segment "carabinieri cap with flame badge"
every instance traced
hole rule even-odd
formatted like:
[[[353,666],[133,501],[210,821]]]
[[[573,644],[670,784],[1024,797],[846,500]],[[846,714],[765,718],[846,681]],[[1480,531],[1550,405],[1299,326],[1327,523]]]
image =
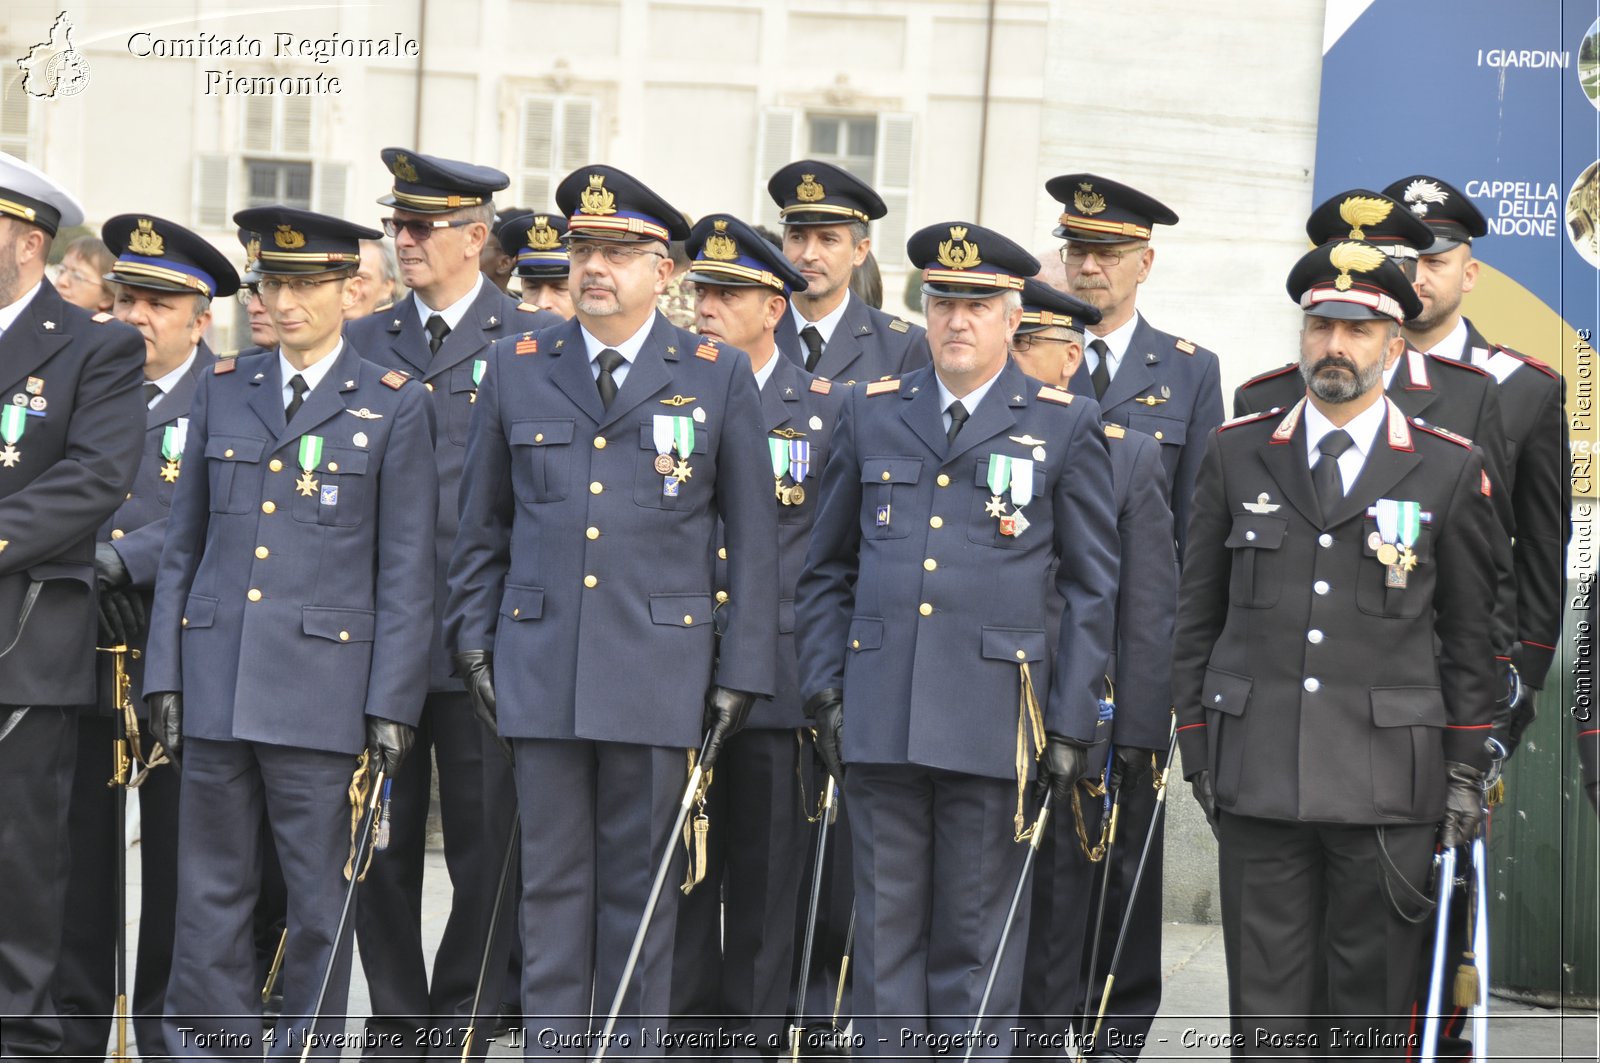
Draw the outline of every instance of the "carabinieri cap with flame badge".
[[[1387,319],[1403,324],[1421,312],[1422,305],[1411,284],[1398,265],[1376,246],[1363,241],[1345,240],[1325,244],[1305,254],[1292,268],[1286,285],[1288,292],[1308,315],[1352,320]]]
[[[491,167],[429,156],[402,148],[388,147],[380,152],[381,159],[394,177],[392,192],[376,200],[380,205],[396,207],[416,214],[442,214],[491,202],[493,193],[509,187],[510,179],[506,174]]]
[[[1055,177],[1046,183],[1046,192],[1064,206],[1053,235],[1081,243],[1114,243],[1149,240],[1155,224],[1172,225],[1179,221],[1177,214],[1156,199],[1129,186],[1089,173],[1075,173]]]
[[[1373,244],[1391,258],[1414,260],[1434,242],[1434,233],[1418,217],[1389,195],[1358,188],[1345,191],[1331,197],[1315,209],[1308,218],[1305,231],[1313,243],[1319,245],[1333,241],[1360,240]]]
[[[338,218],[286,206],[265,206],[238,211],[232,218],[237,226],[256,235],[261,245],[252,271],[259,275],[307,274],[357,268],[360,260],[359,241],[379,239],[383,233]]]
[[[1470,244],[1473,239],[1487,234],[1488,226],[1483,214],[1468,197],[1442,179],[1422,174],[1397,179],[1383,190],[1385,194],[1404,203],[1409,210],[1432,230],[1435,240],[1423,254],[1438,254],[1449,250],[1460,244]]]
[[[1025,279],[1039,273],[1040,265],[1036,258],[1020,246],[993,230],[966,222],[946,222],[923,228],[912,235],[906,244],[909,261],[922,269],[922,291],[928,295],[961,298],[987,298],[1009,290],[1022,291]]]
[[[713,214],[701,219],[692,231],[685,249],[692,260],[688,279],[697,284],[730,287],[766,287],[786,296],[792,291],[804,291],[808,286],[806,281],[779,249],[745,223],[727,214]]]
[[[168,292],[198,294],[208,298],[227,297],[240,288],[240,278],[227,258],[209,242],[186,228],[153,215],[123,214],[110,219],[102,226],[101,239],[118,259],[103,279],[130,286]]]

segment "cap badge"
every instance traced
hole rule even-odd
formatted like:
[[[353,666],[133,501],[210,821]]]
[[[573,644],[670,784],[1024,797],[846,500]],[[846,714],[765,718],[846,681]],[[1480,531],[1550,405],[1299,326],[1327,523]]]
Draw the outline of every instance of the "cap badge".
[[[1404,191],[1404,200],[1410,207],[1413,213],[1420,217],[1426,217],[1430,204],[1441,204],[1447,201],[1448,195],[1437,182],[1426,179],[1418,179],[1411,182]]]
[[[253,235],[246,245],[247,262],[254,263],[259,259],[261,251],[261,242],[259,236]]]
[[[947,268],[955,270],[965,270],[974,268],[981,264],[978,244],[966,240],[968,229],[964,226],[951,226],[949,230],[951,239],[940,243],[938,251],[938,262]]]
[[[1074,194],[1074,207],[1083,214],[1092,216],[1104,211],[1107,205],[1104,196],[1092,190],[1091,182],[1080,182],[1078,190]]]
[[[306,241],[305,235],[293,229],[290,224],[277,225],[274,237],[277,247],[285,249],[295,249],[303,247]]]
[[[605,175],[591,174],[588,178],[588,186],[580,195],[581,204],[580,213],[592,215],[608,215],[616,213],[614,205],[615,199],[614,194],[604,188]]]
[[[1341,272],[1335,281],[1335,288],[1341,292],[1349,290],[1352,286],[1351,272],[1365,273],[1374,270],[1385,261],[1385,256],[1381,250],[1367,245],[1347,242],[1336,246],[1329,252],[1329,262]]]
[[[1339,215],[1350,227],[1349,238],[1353,240],[1362,240],[1366,238],[1362,227],[1381,224],[1392,211],[1392,205],[1389,201],[1372,197],[1352,196],[1342,201],[1339,208]]]
[[[135,254],[150,256],[161,256],[164,252],[164,242],[161,236],[153,230],[153,220],[141,218],[137,220],[137,228],[130,233],[128,246]]]
[[[718,261],[731,261],[739,257],[736,241],[726,233],[727,221],[718,219],[714,223],[715,232],[705,241],[704,252],[706,257]]]
[[[527,231],[528,246],[534,250],[552,250],[559,246],[559,235],[554,228],[549,225],[548,215],[536,215],[533,220],[533,225]]]
[[[821,201],[826,195],[824,187],[815,181],[815,174],[803,174],[801,183],[796,189],[796,198],[803,203],[813,203]]]
[[[414,165],[404,153],[397,153],[392,166],[392,171],[395,177],[407,182],[417,182],[420,178]]]

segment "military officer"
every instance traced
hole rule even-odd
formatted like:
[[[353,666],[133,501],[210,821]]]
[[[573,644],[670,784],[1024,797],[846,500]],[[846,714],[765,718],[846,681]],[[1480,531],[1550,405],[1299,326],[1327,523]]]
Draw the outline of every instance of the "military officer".
[[[1085,768],[1110,649],[1118,561],[1110,459],[1092,404],[1026,377],[1008,358],[1007,345],[1020,320],[1022,282],[1039,268],[1028,252],[991,230],[955,221],[924,228],[907,242],[910,260],[921,264],[933,367],[852,388],[844,403],[796,602],[801,688],[823,760],[843,782],[851,819],[858,921],[853,998],[855,1031],[872,1053],[930,1058],[937,1038],[969,1032],[1026,849],[1015,841],[1031,815],[1023,796],[1039,755],[1062,800]],[[1029,914],[1020,912],[988,1009],[989,1027],[1004,1031],[1018,1012]],[[973,1045],[978,1055],[1010,1054],[1005,1037]]]
[[[211,303],[238,291],[239,276],[224,256],[198,234],[153,215],[124,214],[110,219],[101,232],[116,258],[105,279],[113,290],[114,315],[141,331],[146,347],[142,393],[147,405],[141,463],[130,493],[100,530],[95,550],[101,605],[100,644],[130,647],[124,663],[134,692],[142,687],[145,626],[173,494],[183,466],[189,409],[199,381],[216,360],[202,336],[212,320]],[[54,997],[65,1022],[63,1055],[102,1056],[108,1039],[116,989],[113,971],[118,889],[116,849],[124,844],[124,826],[117,818],[113,790],[106,785],[108,753],[115,739],[116,689],[109,655],[100,654],[96,711],[81,714],[71,814],[72,875],[66,907],[74,913],[64,935]],[[138,950],[131,1011],[141,1054],[148,1059],[170,1056],[161,1023],[171,957],[176,897],[178,777],[173,767],[150,771],[137,790],[141,827]],[[148,737],[141,742],[146,757],[153,753]]]
[[[236,294],[240,304],[246,311],[249,343],[236,349],[221,353],[220,358],[267,352],[276,348],[278,341],[277,333],[258,290],[259,274],[255,271],[260,248],[260,235],[241,228],[236,235],[246,254],[246,260],[240,288]]]
[[[485,241],[479,257],[479,268],[488,282],[500,291],[511,294],[510,281],[515,272],[516,250],[505,247],[500,235],[510,214],[496,214],[490,228],[490,238]]]
[[[417,733],[418,753],[392,782],[390,847],[366,879],[357,920],[357,938],[373,1004],[372,1034],[404,1034],[398,1046],[385,1037],[380,1043],[402,1055],[420,1051],[413,1030],[464,1015],[472,1005],[513,805],[510,766],[489,732],[474,718],[467,695],[451,671],[437,628],[430,656],[429,691]],[[380,154],[393,179],[391,191],[378,200],[393,211],[383,224],[394,241],[408,295],[389,310],[349,324],[345,334],[356,349],[376,363],[411,374],[425,384],[436,427],[435,456],[439,494],[434,548],[436,608],[444,606],[446,573],[458,523],[457,494],[465,458],[468,426],[492,342],[517,331],[559,323],[559,317],[513,300],[479,271],[480,251],[490,236],[494,193],[508,186],[509,178],[498,170],[391,147]],[[426,825],[436,759],[446,859],[452,886],[450,914],[430,974],[421,939],[421,899]],[[458,1045],[461,1036],[427,1036],[426,1041]],[[509,944],[512,924],[500,921]]]
[[[0,411],[0,803],[7,823],[0,835],[0,941],[0,1055],[54,1055],[62,1050],[62,1027],[49,998],[61,947],[69,869],[67,835],[80,706],[96,703],[96,532],[124,499],[137,471],[144,416],[138,394],[144,347],[136,330],[68,303],[45,279],[46,261],[57,230],[83,222],[77,200],[46,174],[14,157],[0,152],[0,386],[11,398]]]
[[[266,1038],[297,1051],[304,1042],[324,970],[333,971],[317,1032],[342,1031],[350,964],[350,936],[335,940],[346,884],[341,872],[352,844],[351,774],[393,773],[405,757],[422,705],[432,611],[432,528],[437,500],[427,393],[404,373],[367,362],[339,334],[361,239],[374,232],[333,218],[287,207],[261,207],[236,214],[237,223],[263,236],[258,285],[281,339],[275,352],[219,361],[197,390],[185,447],[193,466],[178,480],[157,582],[144,679],[154,735],[182,759],[177,929],[167,1003],[167,1043],[176,1053],[208,1055],[220,1044],[251,1050],[260,1035],[260,998],[250,932],[261,859],[258,825],[264,813],[278,846],[289,897],[284,1016]],[[372,764],[358,769],[356,757],[365,747]],[[224,1038],[198,1039],[182,1027]]]
[[[745,351],[755,373],[773,480],[771,504],[778,519],[778,677],[776,698],[755,708],[744,730],[730,740],[707,797],[711,832],[706,877],[680,904],[672,1012],[688,1027],[719,1022],[735,1032],[739,1055],[774,1057],[781,1046],[795,951],[791,930],[800,892],[807,815],[796,780],[809,767],[810,755],[796,737],[803,725],[794,648],[794,589],[802,567],[816,505],[816,490],[844,388],[814,377],[777,352],[773,330],[788,312],[788,293],[805,291],[806,281],[777,248],[744,222],[725,214],[713,214],[698,221],[688,243],[700,335]]]
[[[1287,289],[1305,311],[1301,342],[1309,395],[1289,410],[1234,421],[1212,439],[1201,475],[1180,590],[1173,682],[1184,771],[1219,834],[1222,906],[1236,1059],[1281,1054],[1286,1043],[1316,1055],[1337,1035],[1366,1035],[1369,1043],[1402,1052],[1428,915],[1429,862],[1436,846],[1467,845],[1478,831],[1487,735],[1497,686],[1492,649],[1494,517],[1480,458],[1460,437],[1410,421],[1380,387],[1382,365],[1405,349],[1399,326],[1422,309],[1403,273],[1373,245],[1347,239],[1311,250],[1291,270]],[[1330,1028],[1309,1017],[1323,985]]]
[[[557,188],[556,201],[566,217],[576,319],[553,328],[522,333],[494,345],[475,411],[461,491],[461,526],[451,564],[445,637],[479,710],[513,744],[522,833],[523,1012],[551,1028],[548,1043],[529,1038],[529,1054],[592,1054],[589,1014],[613,998],[648,892],[688,777],[685,750],[700,745],[712,765],[757,698],[773,696],[777,629],[777,514],[759,394],[745,353],[672,326],[655,308],[671,270],[666,243],[689,235],[680,213],[640,181],[613,167],[594,164],[568,175]],[[631,984],[612,1052],[663,1054],[644,1018],[669,1013],[677,890],[663,892]],[[727,552],[727,623],[713,658],[713,562],[719,518]]]
[[[508,218],[500,227],[498,239],[515,260],[515,274],[520,280],[522,302],[570,319],[573,313],[572,299],[568,289],[570,262],[562,237],[566,231],[566,222],[559,215],[541,212],[522,212]]]
[[[768,180],[768,193],[780,208],[784,253],[807,281],[808,288],[791,300],[791,314],[779,323],[776,335],[780,351],[812,374],[843,382],[872,381],[927,365],[930,356],[923,328],[870,306],[849,290],[853,268],[864,263],[871,247],[868,224],[887,215],[887,206],[871,186],[840,167],[814,160],[799,160],[781,168]]]
[[[1046,191],[1064,206],[1054,235],[1065,240],[1060,252],[1071,293],[1099,308],[1103,320],[1089,328],[1091,337],[1084,361],[1070,384],[1073,393],[1098,399],[1104,420],[1148,434],[1160,442],[1180,556],[1188,520],[1188,504],[1209,432],[1224,420],[1217,355],[1193,342],[1153,328],[1136,309],[1139,286],[1148,280],[1156,254],[1150,242],[1155,225],[1176,225],[1179,216],[1152,196],[1089,172],[1057,176],[1046,183]]]
[[[1126,844],[1112,846],[1107,857],[1115,861],[1106,911],[1105,941],[1115,940],[1138,866],[1140,846],[1154,814],[1153,757],[1164,755],[1171,708],[1170,673],[1172,617],[1175,610],[1177,572],[1165,473],[1155,439],[1117,425],[1104,426],[1111,457],[1120,557],[1115,636],[1105,674],[1114,680],[1112,788],[1120,795],[1119,836]],[[1021,1025],[1040,1038],[1030,1056],[1065,1046],[1064,1031],[1085,1000],[1079,969],[1090,959],[1082,943],[1093,935],[1101,880],[1083,846],[1095,844],[1103,803],[1082,794],[1075,808],[1062,810],[1042,848],[1032,889],[1033,927],[1027,949]],[[1138,898],[1137,934],[1124,956],[1115,985],[1124,987],[1120,1014],[1108,1015],[1099,1058],[1136,1057],[1161,998],[1160,925],[1162,834],[1156,832]],[[1029,376],[1053,385],[1065,385],[1083,359],[1083,330],[1101,316],[1094,307],[1031,277],[1023,288],[1023,317],[1012,343],[1012,357]]]
[[[1495,734],[1508,750],[1514,750],[1534,713],[1534,693],[1542,688],[1560,637],[1566,581],[1565,553],[1571,530],[1570,442],[1565,421],[1565,380],[1546,363],[1485,339],[1461,312],[1462,297],[1475,286],[1479,266],[1472,253],[1472,239],[1486,235],[1487,223],[1472,200],[1441,179],[1419,174],[1394,181],[1385,191],[1406,204],[1430,229],[1435,239],[1420,258],[1415,287],[1424,309],[1407,327],[1406,337],[1413,346],[1435,356],[1482,368],[1496,380],[1504,440],[1503,477],[1512,519],[1516,638],[1512,653],[1523,694]]]

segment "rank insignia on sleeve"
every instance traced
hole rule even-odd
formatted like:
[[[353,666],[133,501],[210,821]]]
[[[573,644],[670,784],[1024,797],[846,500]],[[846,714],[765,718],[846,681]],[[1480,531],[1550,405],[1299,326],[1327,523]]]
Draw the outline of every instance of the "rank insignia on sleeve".
[[[391,370],[380,377],[380,382],[389,388],[398,390],[409,380],[409,376],[404,372],[397,370]]]
[[[1062,405],[1070,405],[1073,400],[1072,393],[1050,386],[1042,386],[1039,391],[1037,397],[1042,400]]]
[[[899,318],[895,318],[889,324],[890,330],[900,333],[908,333],[910,325],[909,322]]]
[[[213,370],[214,375],[222,375],[233,372],[237,369],[237,363],[233,360],[220,360],[214,363]]]
[[[100,311],[93,315],[91,320],[96,323],[104,323],[113,320],[113,315],[104,311]]]
[[[1193,355],[1197,349],[1197,345],[1186,339],[1180,339],[1175,342],[1175,348],[1187,355]]]
[[[812,392],[825,395],[829,394],[833,385],[830,380],[818,377],[812,380],[808,389]]]
[[[515,355],[524,355],[537,353],[538,346],[537,340],[531,337],[531,335],[525,334],[522,338],[517,341],[514,348]]]
[[[897,392],[900,386],[900,381],[897,377],[893,379],[870,382],[866,385],[866,395],[871,396],[880,394]]]
[[[695,353],[696,357],[713,362],[717,361],[718,353],[718,348],[714,343],[708,342],[702,342],[696,349]]]

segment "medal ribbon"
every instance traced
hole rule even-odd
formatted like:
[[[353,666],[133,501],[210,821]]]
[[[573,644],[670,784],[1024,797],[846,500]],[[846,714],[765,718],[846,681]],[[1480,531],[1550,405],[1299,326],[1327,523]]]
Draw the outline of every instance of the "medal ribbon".
[[[1414,501],[1391,503],[1398,508],[1398,527],[1399,543],[1408,548],[1415,544],[1420,534],[1421,516],[1420,502]]]
[[[1004,455],[990,454],[987,474],[987,482],[992,495],[1003,496],[1006,492],[1011,480],[1013,459]]]
[[[693,453],[695,441],[694,421],[689,416],[674,416],[673,421],[674,444],[680,457],[685,459]]]
[[[1393,544],[1397,543],[1400,504],[1394,499],[1381,498],[1377,502],[1375,508],[1375,516],[1380,537],[1383,542]]]
[[[175,462],[181,459],[183,448],[183,441],[179,436],[177,426],[167,426],[164,430],[161,447],[162,458]]]
[[[1032,499],[1034,462],[1030,459],[1010,458],[1013,468],[1010,479],[1011,501],[1019,511]]]
[[[788,445],[790,464],[790,474],[797,485],[803,483],[809,471],[810,449],[810,444],[808,440],[789,440]]]
[[[774,477],[780,480],[789,470],[789,453],[787,441],[782,439],[769,437],[768,441],[770,458]]]
[[[322,460],[324,438],[318,435],[306,435],[301,437],[299,445],[299,462],[303,470],[309,473],[317,470]]]
[[[11,405],[7,405],[0,409],[0,438],[8,445],[13,445],[20,441],[25,430],[27,416],[25,407]]]
[[[658,455],[668,455],[672,449],[674,436],[674,418],[668,415],[658,415],[653,418],[652,434],[653,444]]]
[[[472,374],[472,379],[475,387],[479,386],[487,367],[487,360],[479,359],[475,359],[473,363]]]

